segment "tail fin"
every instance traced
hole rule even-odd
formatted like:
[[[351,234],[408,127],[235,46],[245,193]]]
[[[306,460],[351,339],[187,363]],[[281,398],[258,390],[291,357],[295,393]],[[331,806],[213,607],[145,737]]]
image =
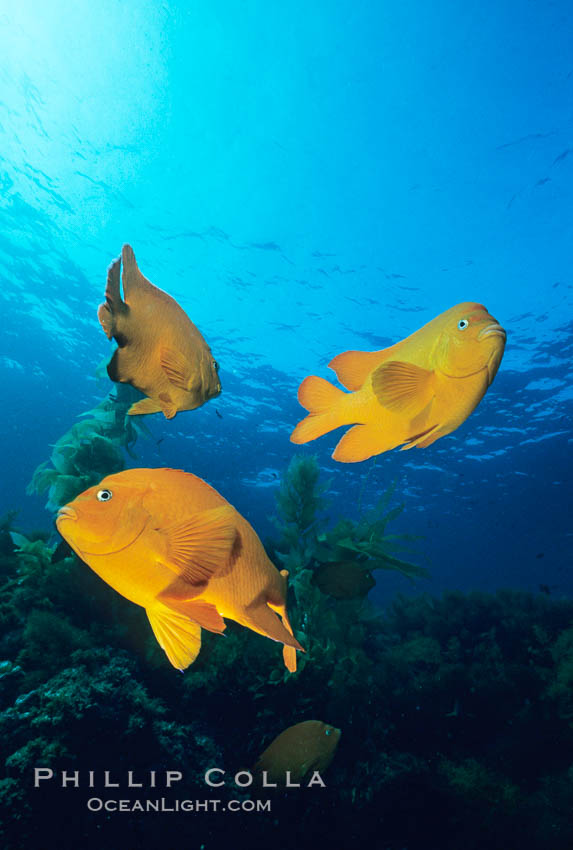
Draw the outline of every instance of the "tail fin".
[[[291,442],[299,444],[313,440],[344,424],[348,424],[340,412],[340,403],[349,396],[325,380],[316,376],[308,376],[300,385],[298,393],[298,399],[301,405],[309,411],[309,415],[296,426],[290,437]]]

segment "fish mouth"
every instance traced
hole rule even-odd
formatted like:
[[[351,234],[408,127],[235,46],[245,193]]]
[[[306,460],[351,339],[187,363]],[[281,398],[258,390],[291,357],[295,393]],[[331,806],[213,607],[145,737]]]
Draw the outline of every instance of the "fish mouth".
[[[481,340],[487,337],[492,336],[499,336],[506,340],[506,332],[502,326],[496,322],[494,322],[486,326],[478,335],[478,340]]]
[[[58,510],[56,519],[56,523],[61,519],[65,518],[73,520],[77,520],[77,515],[76,511],[72,508],[68,506],[64,506]]]

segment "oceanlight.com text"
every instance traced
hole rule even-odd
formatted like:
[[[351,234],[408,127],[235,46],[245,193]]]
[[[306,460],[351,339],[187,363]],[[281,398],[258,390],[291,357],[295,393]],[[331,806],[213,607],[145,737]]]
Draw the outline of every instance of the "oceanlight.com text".
[[[203,800],[177,799],[169,801],[165,798],[144,800],[108,799],[94,797],[87,800],[87,809],[95,813],[99,812],[116,813],[147,812],[158,812],[162,813],[181,812],[198,814],[218,812],[269,813],[271,809],[271,800],[241,800],[233,799],[225,802],[213,799]]]

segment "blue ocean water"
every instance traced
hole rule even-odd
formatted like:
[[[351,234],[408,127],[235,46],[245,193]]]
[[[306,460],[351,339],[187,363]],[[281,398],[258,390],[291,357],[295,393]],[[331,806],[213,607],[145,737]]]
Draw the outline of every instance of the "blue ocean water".
[[[116,829],[106,847],[171,847],[164,821],[92,815],[57,786],[40,799],[31,785],[32,767],[52,759],[56,769],[188,769],[223,764],[228,773],[252,763],[277,733],[296,721],[320,718],[343,731],[326,796],[284,797],[263,825],[214,818],[202,830],[189,818],[179,833],[190,848],[269,847],[267,828],[292,847],[316,846],[316,824],[333,850],[366,844],[385,850],[568,850],[571,846],[573,675],[571,609],[573,388],[573,8],[567,2],[447,0],[161,0],[21,0],[0,5],[0,350],[2,474],[0,492],[0,737],[4,742],[0,775],[0,838],[10,850],[25,846],[102,847],[103,828]],[[196,666],[181,676],[164,659],[139,608],[116,605],[102,582],[72,559],[52,563],[46,547],[16,553],[1,517],[17,510],[13,526],[23,534],[49,530],[51,546],[59,541],[44,494],[29,491],[30,481],[57,441],[115,388],[104,371],[113,349],[97,320],[109,263],[130,243],[144,275],[175,297],[204,335],[219,365],[223,393],[193,412],[148,416],[126,466],[185,468],[209,482],[243,514],[270,547],[276,542],[276,495],[293,456],[317,456],[330,520],[359,519],[390,486],[404,509],[390,530],[418,537],[412,560],[430,573],[414,582],[396,572],[378,571],[369,598],[386,617],[375,620],[367,604],[314,600],[309,616],[291,590],[293,622],[307,650],[294,677],[273,668],[275,645],[230,622],[227,640],[207,634]],[[303,415],[297,388],[308,374],[335,380],[327,362],[348,349],[376,350],[398,341],[462,300],[483,303],[508,332],[500,370],[480,405],[456,431],[425,449],[389,452],[359,464],[340,464],[330,458],[342,430],[298,447],[288,437]],[[504,588],[536,594],[449,595],[443,591],[496,591]],[[57,838],[50,844],[43,831],[54,824]],[[73,826],[59,829],[63,810]]]
[[[550,586],[557,595],[570,593],[573,299],[571,214],[573,193],[571,11],[567,3],[503,2],[488,10],[482,3],[360,2],[266,4],[258,2],[83,2],[22,0],[0,16],[1,200],[0,270],[4,320],[0,364],[4,402],[0,425],[4,455],[0,513],[17,508],[21,528],[42,527],[48,520],[42,497],[26,495],[25,486],[58,437],[108,393],[110,382],[94,375],[112,350],[96,321],[108,264],[129,241],[146,276],[176,297],[202,331],[220,364],[223,393],[217,400],[167,423],[159,414],[146,420],[158,442],[138,443],[139,465],[184,467],[209,481],[246,515],[263,537],[271,531],[277,481],[296,451],[287,437],[303,412],[296,400],[297,386],[308,373],[330,377],[326,364],[336,353],[353,348],[373,350],[399,340],[457,301],[483,302],[508,331],[507,348],[499,373],[481,405],[456,432],[426,449],[391,453],[357,465],[339,465],[329,458],[338,436],[331,434],[301,449],[316,455],[329,481],[332,519],[356,508],[360,496],[367,507],[393,481],[405,504],[401,528],[423,536],[431,589]],[[388,577],[375,591],[381,598],[407,587],[407,580]]]

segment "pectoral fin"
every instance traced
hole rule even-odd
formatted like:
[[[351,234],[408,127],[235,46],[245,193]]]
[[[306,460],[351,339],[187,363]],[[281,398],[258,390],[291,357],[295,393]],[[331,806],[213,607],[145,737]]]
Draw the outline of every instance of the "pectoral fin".
[[[195,596],[194,587],[203,589],[213,575],[228,565],[237,535],[234,509],[226,505],[221,507],[199,512],[182,523],[159,531],[166,537],[167,547],[167,565],[180,575],[190,587],[188,599]]]
[[[435,377],[433,372],[410,363],[399,361],[390,361],[379,366],[372,375],[372,388],[375,395],[380,404],[390,411],[414,415],[427,406],[434,394]]]
[[[184,670],[196,659],[201,647],[201,628],[198,623],[177,612],[162,607],[153,609],[145,609],[154,634],[159,644],[166,654],[171,664],[179,670]]]
[[[189,391],[193,388],[193,378],[192,369],[186,358],[180,353],[171,349],[162,348],[160,354],[160,364],[169,380],[173,385],[184,390]]]

